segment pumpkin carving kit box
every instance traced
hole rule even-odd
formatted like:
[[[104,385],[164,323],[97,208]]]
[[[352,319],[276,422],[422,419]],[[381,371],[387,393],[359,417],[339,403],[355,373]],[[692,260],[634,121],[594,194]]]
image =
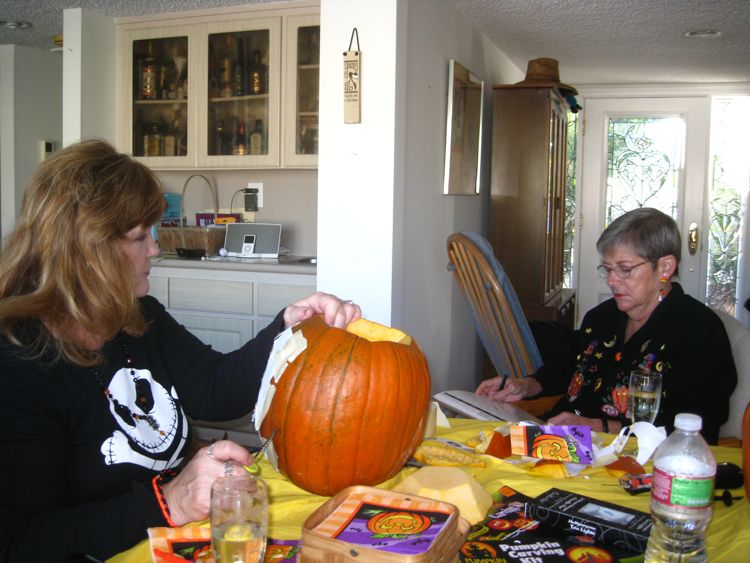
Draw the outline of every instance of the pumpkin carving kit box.
[[[486,518],[481,522],[472,526],[465,542],[459,552],[460,563],[519,563],[528,561],[550,563],[588,562],[609,563],[642,561],[641,553],[604,545],[589,535],[562,530],[546,524],[529,516],[525,505],[533,499],[507,486],[501,486],[493,495],[493,503]]]
[[[652,517],[647,513],[555,488],[553,488],[526,503],[526,513],[530,517],[568,532],[587,534],[608,545],[623,549],[641,552],[645,551],[652,524]]]

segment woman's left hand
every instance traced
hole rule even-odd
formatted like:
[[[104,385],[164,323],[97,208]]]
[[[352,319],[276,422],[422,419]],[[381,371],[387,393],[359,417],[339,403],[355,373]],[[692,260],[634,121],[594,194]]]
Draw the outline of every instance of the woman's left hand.
[[[595,432],[603,432],[603,424],[601,419],[597,418],[588,418],[565,411],[548,419],[547,423],[551,425],[565,425],[590,426]],[[615,420],[608,420],[608,429],[609,433],[617,434],[622,427],[621,423]]]
[[[350,301],[344,301],[333,295],[321,292],[317,292],[312,295],[302,299],[286,307],[284,314],[285,325],[288,327],[320,313],[328,325],[340,328],[344,328],[351,322],[361,317],[361,308]]]

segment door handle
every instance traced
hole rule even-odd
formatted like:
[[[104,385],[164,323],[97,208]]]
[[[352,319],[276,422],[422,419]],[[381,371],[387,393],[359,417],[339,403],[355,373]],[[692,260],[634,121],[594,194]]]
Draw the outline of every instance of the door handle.
[[[697,251],[698,247],[698,225],[694,222],[690,224],[688,232],[688,250],[690,255],[694,255]]]

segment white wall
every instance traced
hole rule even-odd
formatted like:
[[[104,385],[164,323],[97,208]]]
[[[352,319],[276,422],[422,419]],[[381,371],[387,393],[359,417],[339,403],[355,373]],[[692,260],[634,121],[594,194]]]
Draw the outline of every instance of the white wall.
[[[473,388],[481,374],[479,345],[462,297],[457,292],[447,269],[445,242],[450,233],[460,230],[486,231],[487,223],[491,110],[491,84],[521,80],[523,73],[464,18],[449,0],[321,0],[321,121],[318,200],[318,288],[358,301],[369,319],[405,329],[421,344],[430,364],[434,391],[455,387]],[[447,96],[448,62],[453,57],[486,82],[482,192],[479,196],[442,196]],[[358,29],[362,54],[362,124],[343,124],[342,83],[342,56],[354,27]]]
[[[115,92],[116,31],[114,18],[76,8],[63,10],[63,29],[64,36],[63,59],[63,103],[65,110],[63,116],[63,142],[65,146],[84,139],[93,138],[102,138],[111,142],[115,142],[115,119],[116,115]]]
[[[320,127],[318,177],[318,288],[355,300],[360,304],[366,317],[390,325],[392,311],[394,234],[394,202],[396,122],[397,15],[399,2],[395,0],[322,0],[321,5]],[[361,52],[361,124],[345,124],[343,117],[343,51],[347,50],[352,30],[357,27]]]
[[[403,148],[404,178],[395,208],[402,228],[400,237],[402,263],[398,269],[398,301],[394,300],[393,321],[418,339],[430,362],[434,391],[460,387],[473,389],[481,377],[482,349],[474,330],[466,304],[447,268],[446,238],[453,232],[469,229],[486,235],[488,224],[489,186],[491,158],[492,84],[520,81],[524,74],[516,67],[447,0],[409,0],[406,58],[407,64],[402,83],[405,94],[403,117],[405,140]],[[485,82],[481,187],[479,195],[443,195],[445,140],[448,86],[448,62],[453,58]]]
[[[9,233],[15,223],[15,218],[21,204],[26,183],[41,160],[39,143],[43,140],[53,140],[59,148],[61,140],[61,96],[62,62],[59,54],[21,46],[5,45],[0,47],[0,122],[2,126],[0,142],[0,226],[3,238]]]

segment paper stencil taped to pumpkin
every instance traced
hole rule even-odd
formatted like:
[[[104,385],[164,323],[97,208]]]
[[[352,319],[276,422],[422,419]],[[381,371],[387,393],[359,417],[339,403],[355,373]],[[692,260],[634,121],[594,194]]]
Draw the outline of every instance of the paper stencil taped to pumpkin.
[[[255,429],[260,433],[261,424],[273,400],[277,384],[287,366],[303,351],[307,348],[307,342],[301,332],[294,331],[294,327],[290,327],[276,336],[262,380],[253,416]],[[278,470],[278,460],[272,442],[266,450],[266,457],[276,470]]]
[[[273,360],[256,408],[255,424],[264,438],[276,431],[273,446],[278,468],[296,485],[312,493],[330,496],[347,487],[355,485],[376,485],[392,477],[401,470],[420,442],[429,416],[430,392],[430,377],[426,359],[413,338],[404,339],[404,333],[366,321],[356,322],[370,338],[365,338],[352,332],[329,326],[317,315],[300,323],[296,328],[304,337],[305,345],[291,344],[295,359],[287,362],[283,343],[279,343],[279,357]],[[377,340],[383,333],[398,340]]]

